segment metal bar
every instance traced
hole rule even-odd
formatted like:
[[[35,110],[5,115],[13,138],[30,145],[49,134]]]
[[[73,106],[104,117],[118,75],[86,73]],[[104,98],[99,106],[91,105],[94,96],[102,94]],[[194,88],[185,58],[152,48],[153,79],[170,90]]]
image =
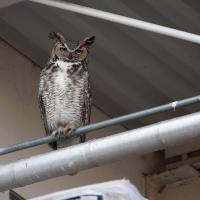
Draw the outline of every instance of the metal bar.
[[[81,127],[74,130],[70,133],[68,133],[60,138],[59,138],[52,136],[47,136],[33,139],[22,143],[16,144],[6,147],[4,147],[0,148],[0,155],[2,155],[21,150],[48,143],[56,141],[60,139],[61,140],[73,137],[77,137],[83,134],[96,130],[115,125],[119,124],[124,123],[124,122],[149,116],[163,112],[170,110],[174,110],[174,112],[176,108],[187,106],[193,104],[199,103],[200,101],[200,95],[182,100],[177,101],[163,105],[156,107],[137,112],[110,119],[92,124],[87,126]]]
[[[131,155],[140,155],[172,147],[177,145],[189,143],[200,139],[200,112],[172,119],[151,125],[122,133],[83,143],[66,148],[35,156],[25,159],[10,163],[0,167],[0,192],[18,187],[20,187],[45,180],[65,175],[73,175],[80,171],[99,166],[118,160],[122,159],[126,156]]]
[[[49,6],[69,11],[89,16],[102,19],[113,22],[121,24],[140,29],[172,37],[188,41],[195,43],[200,44],[200,35],[195,34],[175,29],[155,24],[148,22],[143,21],[112,13],[99,10],[96,9],[83,6],[66,2],[57,1],[53,0],[29,0],[29,1]]]

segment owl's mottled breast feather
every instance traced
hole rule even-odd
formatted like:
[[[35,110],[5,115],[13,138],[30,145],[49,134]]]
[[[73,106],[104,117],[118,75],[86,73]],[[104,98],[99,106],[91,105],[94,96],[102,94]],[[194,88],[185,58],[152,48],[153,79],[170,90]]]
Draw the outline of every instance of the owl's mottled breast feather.
[[[44,121],[47,134],[49,134],[53,131],[57,129],[60,124],[67,124],[71,128],[76,128],[83,125],[87,125],[89,122],[90,113],[91,109],[91,95],[89,77],[87,67],[80,63],[69,63],[62,61],[58,61],[53,63],[49,63],[47,67],[42,70],[40,78],[39,92],[39,96],[40,106],[42,117]]]

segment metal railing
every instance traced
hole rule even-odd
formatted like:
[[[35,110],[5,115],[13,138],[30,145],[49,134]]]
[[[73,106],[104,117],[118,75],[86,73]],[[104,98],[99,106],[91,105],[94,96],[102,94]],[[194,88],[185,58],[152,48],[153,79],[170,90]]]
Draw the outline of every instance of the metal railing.
[[[69,133],[64,134],[60,137],[52,136],[51,135],[33,139],[22,143],[16,144],[6,147],[4,147],[0,148],[0,155],[8,154],[9,153],[14,152],[25,149],[40,145],[47,143],[53,142],[58,140],[62,140],[66,139],[80,136],[80,135],[88,133],[96,130],[115,125],[124,123],[125,122],[136,119],[149,116],[163,112],[171,110],[175,111],[176,108],[187,106],[193,104],[199,103],[200,101],[200,95],[177,101],[159,106],[148,109],[141,111],[132,113],[114,118],[99,122],[91,124],[91,125],[81,127],[73,130]]]

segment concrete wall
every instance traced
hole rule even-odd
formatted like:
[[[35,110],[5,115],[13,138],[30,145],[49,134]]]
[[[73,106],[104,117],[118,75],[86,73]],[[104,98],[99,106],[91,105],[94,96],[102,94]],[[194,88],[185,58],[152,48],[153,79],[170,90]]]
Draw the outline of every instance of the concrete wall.
[[[178,200],[176,199],[185,200],[199,200],[200,198],[200,178],[198,177],[184,182],[180,182],[173,184],[170,185],[165,189],[164,190],[158,199],[159,200]]]
[[[44,132],[43,126],[39,112],[37,98],[37,94],[39,75],[41,69],[4,42],[0,40],[0,106],[1,110],[0,119],[0,146],[5,146],[24,141],[31,138],[43,136]],[[127,158],[119,162],[81,172],[75,176],[66,176],[30,185],[15,190],[25,197],[28,198],[68,188],[115,179],[128,178],[140,189],[141,193],[144,189],[143,185],[143,173],[148,173],[153,171],[158,159],[154,154],[141,157],[135,157]],[[25,150],[0,157],[0,164],[2,164],[45,152],[50,151],[47,145],[43,145],[38,147]],[[121,126],[113,126],[115,127],[108,128],[98,131],[91,137],[89,139],[120,132],[126,130]],[[93,106],[92,115],[92,122],[108,119],[108,116],[101,111],[94,107]],[[2,194],[0,194],[0,200],[5,199]]]

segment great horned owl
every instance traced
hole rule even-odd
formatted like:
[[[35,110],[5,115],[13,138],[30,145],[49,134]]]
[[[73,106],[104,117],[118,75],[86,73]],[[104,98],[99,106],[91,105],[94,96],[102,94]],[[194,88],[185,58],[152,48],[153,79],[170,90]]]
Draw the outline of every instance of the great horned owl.
[[[47,65],[42,71],[40,75],[39,92],[39,102],[41,113],[42,118],[44,122],[45,130],[47,135],[55,134],[62,134],[75,128],[85,125],[89,124],[90,119],[91,105],[91,93],[88,69],[87,65],[89,50],[90,47],[93,43],[95,38],[94,36],[85,38],[85,39],[79,42],[71,41],[66,40],[61,34],[53,32],[48,36],[55,41],[55,44],[52,51],[49,61]],[[59,147],[59,141],[48,144],[51,148],[56,149]],[[83,143],[85,140],[85,135],[82,135],[80,139]]]

